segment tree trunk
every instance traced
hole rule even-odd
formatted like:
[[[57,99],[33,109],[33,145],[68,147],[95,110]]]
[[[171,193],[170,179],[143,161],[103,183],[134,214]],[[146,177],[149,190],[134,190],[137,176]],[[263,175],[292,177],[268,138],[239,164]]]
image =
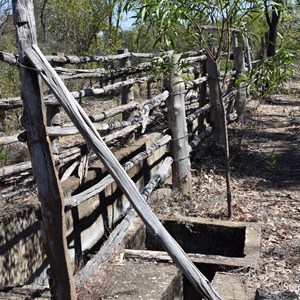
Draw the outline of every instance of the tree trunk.
[[[230,169],[230,164],[229,145],[227,127],[227,123],[225,109],[222,98],[221,94],[219,78],[219,67],[217,63],[210,58],[208,58],[207,65],[208,78],[208,82],[210,89],[212,105],[213,109],[215,105],[215,113],[213,121],[214,129],[219,131],[215,135],[216,142],[222,142],[224,147],[225,153],[224,163],[225,167],[226,176],[227,198],[228,214],[228,218],[232,218],[232,196],[231,192]]]
[[[271,12],[271,18],[268,9],[266,1],[265,2],[265,14],[268,26],[269,26],[268,38],[267,45],[267,57],[272,57],[275,55],[276,49],[277,33],[277,29],[280,17],[280,13],[281,14],[279,9],[277,9],[275,5],[272,5]]]

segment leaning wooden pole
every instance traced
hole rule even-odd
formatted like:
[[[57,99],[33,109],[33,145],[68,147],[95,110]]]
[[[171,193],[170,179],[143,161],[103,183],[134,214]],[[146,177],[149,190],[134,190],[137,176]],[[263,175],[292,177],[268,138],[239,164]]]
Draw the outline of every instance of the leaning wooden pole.
[[[43,241],[51,269],[51,290],[53,298],[57,300],[73,300],[77,299],[74,281],[71,270],[71,267],[67,250],[66,236],[64,214],[64,206],[62,192],[55,167],[48,135],[46,125],[41,98],[41,87],[39,83],[38,73],[30,67],[31,65],[23,52],[37,42],[36,36],[33,4],[32,0],[13,0],[13,13],[17,34],[17,41],[19,52],[19,59],[21,83],[21,96],[23,103],[23,112],[22,123],[27,131],[27,142],[31,158],[32,165],[38,188],[38,193],[41,204]]]
[[[134,183],[122,167],[116,158],[107,146],[82,108],[76,101],[67,89],[62,81],[48,62],[37,46],[34,46],[26,51],[26,55],[30,60],[34,67],[38,69],[41,75],[53,93],[57,98],[73,122],[86,140],[90,145],[95,153],[103,163],[125,195],[126,195],[135,209],[146,225],[148,229],[158,240],[163,247],[173,259],[176,264],[182,271],[201,296],[206,299],[220,299],[211,286],[209,282],[192,262],[187,255],[167,231],[149,207],[136,187]]]

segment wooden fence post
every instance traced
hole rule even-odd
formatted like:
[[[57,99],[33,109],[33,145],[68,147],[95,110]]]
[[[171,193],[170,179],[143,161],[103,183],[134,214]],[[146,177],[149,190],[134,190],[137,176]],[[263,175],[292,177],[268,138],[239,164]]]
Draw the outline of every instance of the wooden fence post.
[[[103,163],[123,192],[127,197],[139,215],[145,223],[149,231],[160,243],[172,258],[175,263],[181,270],[194,287],[199,294],[199,299],[217,300],[221,299],[214,290],[209,282],[192,262],[184,251],[172,237],[160,222],[147,204],[135,185],[101,137],[93,124],[84,111],[76,101],[72,95],[67,89],[57,74],[49,64],[45,57],[40,51],[37,45],[32,45],[31,49],[27,49],[25,53],[35,67],[41,70],[40,75],[46,82],[52,91],[56,96],[77,128]]]
[[[71,266],[67,250],[66,236],[64,214],[64,207],[61,188],[58,179],[46,127],[41,98],[41,88],[37,71],[33,69],[27,58],[24,56],[24,52],[33,45],[37,43],[35,25],[33,0],[12,0],[14,21],[17,33],[17,41],[19,52],[19,57],[21,84],[21,92],[23,103],[23,113],[22,122],[27,131],[27,141],[34,173],[37,182],[39,199],[41,203],[42,222],[41,223],[45,248],[51,268],[53,298],[57,300],[77,300],[74,280],[72,276]]]
[[[147,81],[147,98],[150,99],[151,99],[151,81]]]
[[[47,126],[52,127],[61,126],[62,122],[60,109],[60,105],[48,105],[46,108],[46,120]],[[59,138],[57,137],[52,137],[51,139],[50,137],[52,148],[52,153],[55,155],[59,155]],[[59,62],[52,62],[52,67],[58,66],[63,67],[63,63]],[[60,52],[56,54],[59,58],[63,58],[65,53],[60,53]]]
[[[167,85],[170,93],[170,95],[167,101],[168,122],[172,137],[171,146],[171,150],[174,161],[172,167],[172,173],[173,187],[179,190],[185,194],[191,194],[191,182],[190,163],[188,143],[188,132],[186,120],[185,105],[185,85],[182,81],[182,78],[178,74],[178,69],[176,65],[181,55],[175,55],[171,57],[175,68],[170,75],[167,81]]]
[[[206,96],[207,96],[207,81],[204,81],[204,82],[200,84],[199,91],[199,107],[202,107],[208,103]],[[208,114],[201,114],[198,119],[198,134],[199,134],[205,129],[204,122],[205,116]],[[202,76],[206,76],[206,67],[205,63],[203,63],[201,69]]]
[[[244,38],[244,42],[246,49],[246,56],[248,68],[248,72],[250,72],[252,69],[252,63],[251,54],[251,50],[249,42],[249,39],[247,35],[242,37]]]
[[[238,39],[237,32],[234,31],[232,34],[232,48],[238,47]]]
[[[208,84],[210,89],[210,93],[212,105],[213,116],[213,128],[215,141],[219,145],[223,144],[225,152],[225,160],[224,160],[226,176],[227,198],[228,213],[228,217],[231,218],[232,216],[232,196],[231,191],[230,168],[229,141],[228,140],[227,124],[225,108],[223,101],[220,87],[219,76],[220,72],[219,68],[219,64],[212,59],[209,55],[207,59],[207,64]]]
[[[247,123],[246,122],[247,117],[246,106],[246,88],[244,87],[237,87],[238,90],[235,103],[235,107],[237,111],[238,116],[237,121],[243,124]],[[236,47],[232,50],[234,50],[234,67],[236,71],[236,78],[238,78],[241,73],[246,71],[245,65],[245,61],[243,49],[242,47]]]
[[[56,106],[48,105],[46,109],[46,112],[47,126],[59,126],[61,125],[61,121],[60,106]],[[55,138],[50,138],[52,146],[52,151],[54,155],[59,155],[59,138],[57,137],[53,137]]]
[[[131,101],[135,100],[134,99],[133,85],[128,85],[121,88],[121,103],[122,105],[127,104]],[[120,60],[120,67],[122,68],[131,66],[131,62],[129,58],[124,58]],[[130,113],[126,112],[123,112],[122,115],[122,120],[125,121],[129,119]],[[117,53],[120,54],[127,53],[129,52],[127,48],[124,49],[118,50],[117,49]],[[129,77],[127,76],[125,76],[121,79],[124,81],[129,79]]]
[[[223,123],[224,113],[222,101],[222,94],[220,89],[219,80],[220,71],[219,69],[219,65],[214,61],[207,55],[206,67],[208,79],[208,84],[210,92],[210,96],[212,105],[211,112],[211,120],[213,128],[213,137],[215,142],[220,145],[223,144],[224,138],[224,128]]]

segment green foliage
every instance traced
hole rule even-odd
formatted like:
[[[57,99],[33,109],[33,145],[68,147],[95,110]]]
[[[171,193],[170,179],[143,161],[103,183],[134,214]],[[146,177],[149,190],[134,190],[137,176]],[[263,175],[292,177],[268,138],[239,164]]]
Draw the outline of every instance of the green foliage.
[[[268,171],[272,173],[274,173],[277,161],[277,154],[275,150],[276,149],[273,149],[267,158],[266,166]]]
[[[164,50],[168,50],[168,48],[163,43],[163,42],[156,39],[156,32],[154,27],[147,28],[141,25],[136,25],[131,29],[123,31],[122,35],[122,39],[124,44],[124,47],[129,49],[129,51],[138,52],[154,52]],[[184,28],[180,28],[178,34],[174,36],[174,50],[181,52],[192,50],[193,48],[197,49],[199,47],[194,47],[192,44],[189,36]]]
[[[13,97],[19,95],[19,75],[18,70],[15,66],[11,66],[6,63],[2,62],[0,62],[1,73],[0,76],[0,98],[11,97]],[[15,37],[11,34],[6,34],[1,36],[0,51],[15,53],[17,52],[15,45]]]
[[[0,161],[3,160],[5,160],[7,156],[7,151],[4,149],[0,147]]]
[[[241,74],[237,84],[247,86],[249,92],[256,97],[260,98],[264,98],[268,96],[273,93],[277,93],[281,91],[283,87],[285,82],[292,77],[293,73],[293,68],[295,56],[291,50],[287,47],[288,45],[282,43],[275,53],[275,56],[267,58],[250,72]]]
[[[101,45],[100,32],[106,25],[108,21],[108,17],[112,15],[114,8],[111,1],[89,0],[67,0],[49,0],[47,1],[43,0],[37,8],[37,15],[42,16],[38,22],[40,35],[49,49],[56,52],[64,52],[70,54],[83,55],[89,53],[89,50],[97,48]]]
[[[155,43],[161,42],[168,49],[172,48],[175,49],[175,40],[183,32],[190,37],[190,45],[208,48],[208,44],[215,40],[219,50],[224,43],[224,38],[227,33],[227,40],[230,41],[230,27],[237,27],[242,28],[247,26],[244,20],[250,12],[258,10],[262,5],[264,1],[220,1],[214,0],[206,1],[178,0],[174,1],[156,0],[142,0],[144,1],[128,0],[126,6],[127,11],[132,10],[136,12],[136,23],[142,26],[139,28],[145,27],[150,28],[155,31]],[[200,26],[204,24],[216,25],[219,30],[214,32],[206,34]]]

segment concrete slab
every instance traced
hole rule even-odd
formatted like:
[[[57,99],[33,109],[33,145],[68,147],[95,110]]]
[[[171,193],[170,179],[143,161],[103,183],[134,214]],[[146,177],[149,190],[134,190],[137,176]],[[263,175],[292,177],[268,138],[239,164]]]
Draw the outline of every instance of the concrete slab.
[[[163,263],[156,263],[138,260],[123,260],[122,264],[110,264],[105,266],[105,271],[106,275],[103,279],[107,281],[103,284],[105,288],[101,295],[101,299],[107,299],[111,300],[115,299],[122,300],[136,300],[140,299],[145,300],[179,300],[183,299],[183,290],[182,277],[180,272],[173,264]],[[99,281],[99,288],[101,288],[101,284]],[[103,272],[103,266],[101,268]]]
[[[212,284],[215,289],[218,293],[222,300],[254,300],[255,298],[255,288],[252,288],[248,287],[246,283],[236,274],[217,272],[212,282]]]
[[[34,282],[41,284],[47,284],[48,280],[45,273],[48,264],[45,259],[45,254],[43,250],[39,220],[36,215],[39,210],[40,204],[36,195],[32,195],[29,199],[24,199],[12,210],[4,211],[0,216],[0,288],[11,286],[27,284]],[[73,209],[66,212],[66,224],[69,247],[69,253],[72,259],[75,257],[75,253],[79,255],[83,252],[89,250],[101,240],[106,233],[106,230],[113,228],[115,224],[124,216],[129,207],[129,201],[116,190],[116,184],[112,184],[103,191],[101,195],[97,195]],[[84,184],[80,185],[79,178],[73,176],[66,180],[62,185],[64,196],[69,198],[76,190],[76,193],[97,183],[105,172],[103,164],[96,162],[90,167],[86,178]],[[157,169],[162,158],[166,151],[166,144],[153,154],[146,160],[138,166],[133,168],[129,173],[140,189],[144,184]],[[140,139],[133,145],[121,150],[116,151],[115,155],[120,161],[124,162],[139,152],[147,149],[153,143],[161,137],[161,133],[153,133]]]

